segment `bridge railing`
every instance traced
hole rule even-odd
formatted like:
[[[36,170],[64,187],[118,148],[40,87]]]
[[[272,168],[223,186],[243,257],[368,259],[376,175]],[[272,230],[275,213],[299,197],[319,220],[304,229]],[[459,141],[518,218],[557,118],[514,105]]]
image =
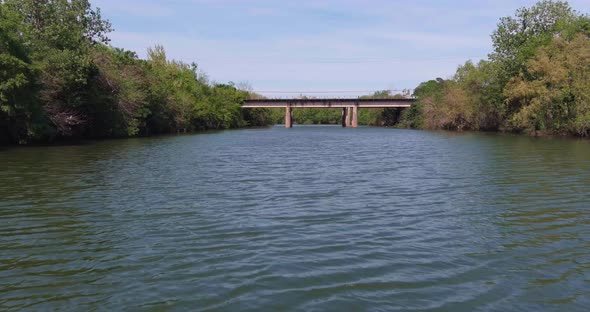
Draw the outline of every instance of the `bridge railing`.
[[[248,100],[407,100],[414,100],[417,98],[413,96],[401,97],[367,97],[363,96],[357,97],[331,97],[327,96],[323,97],[289,97],[287,96],[283,97],[277,96],[279,97],[254,97],[246,99]]]

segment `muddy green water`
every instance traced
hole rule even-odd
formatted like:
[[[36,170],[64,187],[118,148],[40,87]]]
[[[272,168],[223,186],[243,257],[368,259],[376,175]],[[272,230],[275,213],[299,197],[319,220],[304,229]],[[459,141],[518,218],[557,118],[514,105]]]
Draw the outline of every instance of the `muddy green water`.
[[[460,311],[585,311],[590,305],[590,141],[566,139],[549,139],[487,134],[459,134],[374,128],[345,129],[331,126],[297,126],[291,130],[279,127],[180,136],[95,142],[76,146],[13,148],[0,150],[0,310],[127,311],[386,311],[405,310]]]

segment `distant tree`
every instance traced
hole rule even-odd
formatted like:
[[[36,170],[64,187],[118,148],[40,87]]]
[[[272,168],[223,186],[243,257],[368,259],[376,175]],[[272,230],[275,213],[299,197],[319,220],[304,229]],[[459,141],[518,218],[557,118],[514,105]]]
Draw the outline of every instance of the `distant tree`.
[[[490,55],[491,59],[501,63],[505,71],[504,75],[507,80],[524,68],[526,61],[533,57],[540,46],[546,45],[551,41],[553,37],[560,35],[564,30],[568,29],[568,25],[573,25],[580,17],[579,13],[572,9],[568,2],[544,0],[531,7],[518,9],[513,17],[505,17],[501,18],[497,28],[492,35],[492,39],[494,48],[494,52]]]
[[[415,89],[412,96],[416,98],[417,100],[410,108],[406,109],[402,112],[400,124],[401,127],[410,128],[425,128],[426,126],[424,120],[426,116],[423,110],[423,106],[442,101],[442,97],[444,93],[444,89],[446,81],[440,77],[436,79],[423,82],[417,87]]]
[[[394,94],[392,90],[382,90],[376,91],[371,95],[367,95],[361,96],[359,97],[363,99],[378,98],[394,98],[396,99],[407,98],[411,96],[411,91],[406,89],[399,93],[395,93]]]
[[[570,134],[586,137],[590,136],[590,39],[586,36],[580,34],[570,41],[560,38],[555,38],[550,46],[541,48],[535,57],[527,63],[527,70],[534,78],[528,78],[523,75],[513,78],[504,92],[510,102],[520,102],[520,108],[509,120],[510,125],[513,129],[530,133],[546,132],[562,134]]]

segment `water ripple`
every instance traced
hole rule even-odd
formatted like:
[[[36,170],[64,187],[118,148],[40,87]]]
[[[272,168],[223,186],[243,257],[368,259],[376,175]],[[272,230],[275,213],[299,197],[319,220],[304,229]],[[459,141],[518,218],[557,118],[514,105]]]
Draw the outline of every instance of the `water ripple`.
[[[440,133],[371,128],[309,127],[230,131],[186,136],[108,141],[76,146],[21,148],[0,151],[0,297],[0,310],[170,310],[239,311],[282,310],[361,310],[382,311],[439,310],[462,311],[487,310],[584,310],[590,303],[590,213],[588,209],[590,178],[590,145],[587,141],[542,139],[501,135]]]

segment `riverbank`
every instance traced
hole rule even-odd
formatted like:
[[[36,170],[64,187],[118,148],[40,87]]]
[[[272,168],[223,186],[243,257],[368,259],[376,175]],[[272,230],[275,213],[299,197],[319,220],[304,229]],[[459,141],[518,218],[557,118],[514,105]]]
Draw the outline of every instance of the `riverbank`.
[[[81,138],[101,138],[147,136],[153,134],[184,132],[213,129],[223,129],[270,125],[269,112],[263,109],[241,110],[240,102],[254,95],[247,91],[247,85],[226,84],[210,82],[206,74],[200,70],[196,63],[189,64],[168,58],[164,47],[157,45],[148,49],[146,59],[140,59],[136,52],[109,46],[110,22],[102,17],[99,10],[94,8],[85,0],[75,1],[75,5],[68,1],[25,2],[18,0],[9,0],[0,2],[0,65],[3,69],[0,74],[0,140],[17,144]]]
[[[213,83],[196,63],[188,64],[168,57],[163,46],[157,45],[148,49],[146,59],[140,59],[136,52],[110,46],[111,25],[87,0],[81,0],[74,6],[67,1],[31,2],[26,6],[22,0],[8,0],[0,3],[0,66],[5,69],[0,74],[0,143],[23,144],[80,138],[105,138],[147,136],[157,134],[271,125],[282,119],[284,112],[279,110],[257,109],[242,110],[239,105],[244,99],[261,96],[250,92],[247,84]],[[433,130],[509,131],[533,135],[567,135],[590,138],[590,19],[586,13],[576,11],[565,2],[544,0],[529,8],[519,9],[514,16],[502,18],[492,36],[494,50],[487,59],[474,63],[469,61],[459,67],[454,76],[448,79],[438,78],[421,83],[411,95],[418,101],[408,110],[360,110],[358,124],[389,126]],[[294,119],[304,124],[339,123],[341,113],[337,110],[296,109]],[[367,97],[398,96],[386,91],[379,91]]]
[[[210,134],[228,130],[246,130],[265,129],[277,125],[264,125],[262,126],[246,126],[237,128],[217,129],[197,130],[193,131],[170,133],[163,133],[148,135],[143,135],[123,137],[104,137],[100,138],[84,137],[63,137],[48,141],[36,141],[20,144],[6,140],[4,141],[0,140],[0,147],[41,147],[60,146],[83,145],[87,143],[94,143],[103,141],[116,140],[136,139],[161,138],[183,136],[187,136],[199,134]]]
[[[519,9],[513,16],[501,18],[497,28],[491,36],[494,49],[487,60],[482,60],[476,63],[469,61],[458,67],[454,76],[448,79],[439,78],[423,82],[414,91],[414,95],[419,101],[402,115],[401,124],[406,127],[426,129],[509,131],[535,135],[568,135],[582,137],[590,137],[590,18],[586,12],[577,12],[567,2],[555,1],[541,1],[532,7]]]
[[[232,131],[246,130],[267,129],[273,127],[284,127],[284,124],[271,124],[273,125],[220,129],[213,129],[196,131],[172,133],[164,133],[147,136],[119,137],[89,138],[61,138],[51,141],[43,141],[29,142],[26,144],[17,144],[6,141],[0,141],[0,147],[39,147],[62,146],[81,145],[90,144],[102,141],[134,139],[139,138],[161,138],[181,136],[188,136],[198,134],[211,134],[226,130],[234,130]],[[476,130],[465,130],[427,129],[417,129],[405,127],[398,125],[386,126],[361,124],[360,127],[366,127],[390,129],[409,130],[444,133],[448,135],[477,134],[501,135],[521,137],[556,139],[579,140],[588,141],[588,137],[583,137],[564,134],[555,134],[539,132],[535,133],[526,133],[503,130],[492,131]],[[320,123],[301,124],[295,123],[295,127],[323,126],[342,127],[339,123],[324,124]]]

